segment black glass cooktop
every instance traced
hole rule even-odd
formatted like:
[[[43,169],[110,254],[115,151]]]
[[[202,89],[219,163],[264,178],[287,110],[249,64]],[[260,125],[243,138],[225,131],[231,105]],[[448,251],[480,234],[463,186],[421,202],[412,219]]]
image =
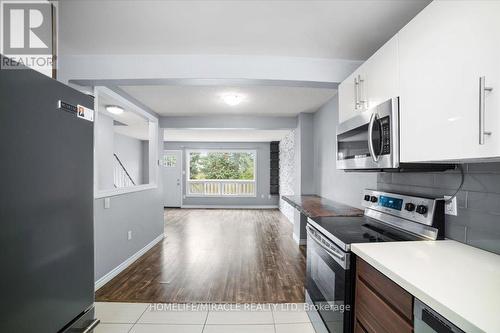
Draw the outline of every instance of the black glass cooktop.
[[[350,244],[359,243],[378,242],[401,241],[408,241],[421,240],[421,238],[406,232],[396,229],[365,216],[359,217],[324,217],[314,218],[312,226],[334,242],[345,251],[350,251]]]

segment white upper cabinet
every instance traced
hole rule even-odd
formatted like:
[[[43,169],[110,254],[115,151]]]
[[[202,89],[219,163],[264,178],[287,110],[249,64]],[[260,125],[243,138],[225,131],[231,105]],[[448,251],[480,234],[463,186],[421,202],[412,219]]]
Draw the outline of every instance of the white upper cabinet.
[[[398,36],[394,36],[352,74],[339,85],[339,122],[342,122],[356,115],[389,99],[398,96]]]
[[[396,35],[384,45],[360,67],[361,89],[361,98],[364,102],[364,109],[368,109],[376,106],[386,101],[399,95],[399,76],[398,53],[398,36]]]
[[[400,162],[415,162],[496,158],[500,156],[500,1],[434,1],[399,32],[400,110]],[[483,76],[485,87],[480,86],[480,80]]]
[[[357,99],[357,85],[355,85],[355,77],[358,77],[356,72],[352,74],[340,84],[338,88],[339,104],[339,123],[344,121],[354,116],[357,112],[357,107],[356,103]]]

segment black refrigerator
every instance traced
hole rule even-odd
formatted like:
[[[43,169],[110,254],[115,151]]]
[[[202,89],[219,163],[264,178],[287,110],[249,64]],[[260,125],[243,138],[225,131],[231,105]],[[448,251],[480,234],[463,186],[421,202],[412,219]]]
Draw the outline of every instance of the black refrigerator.
[[[0,69],[0,78],[0,194],[0,268],[0,333],[22,333],[89,332],[97,322],[94,318],[94,254],[93,231],[93,125],[92,118],[79,117],[77,105],[93,109],[93,98],[30,69]]]

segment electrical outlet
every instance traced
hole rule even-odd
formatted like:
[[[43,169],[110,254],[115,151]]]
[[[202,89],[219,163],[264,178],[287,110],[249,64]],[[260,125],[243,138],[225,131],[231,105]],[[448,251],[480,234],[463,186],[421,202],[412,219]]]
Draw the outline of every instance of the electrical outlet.
[[[449,202],[445,202],[445,214],[448,215],[457,216],[457,198],[455,197]],[[450,196],[444,196],[445,200],[448,200],[452,197]]]
[[[105,209],[109,209],[110,207],[110,198],[108,197],[106,198],[104,198],[104,207]]]
[[[128,240],[131,240],[132,238],[132,232],[133,231],[129,230],[127,236]]]

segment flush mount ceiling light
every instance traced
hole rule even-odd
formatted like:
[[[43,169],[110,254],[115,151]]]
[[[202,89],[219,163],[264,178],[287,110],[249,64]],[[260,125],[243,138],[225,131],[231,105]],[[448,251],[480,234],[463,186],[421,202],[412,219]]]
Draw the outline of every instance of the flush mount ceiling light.
[[[107,111],[113,114],[118,115],[123,113],[124,111],[124,109],[122,107],[114,105],[107,105],[106,108]]]
[[[235,106],[239,104],[243,101],[244,97],[244,95],[237,93],[224,93],[226,94],[222,94],[221,97],[224,102],[225,103],[230,106]]]

